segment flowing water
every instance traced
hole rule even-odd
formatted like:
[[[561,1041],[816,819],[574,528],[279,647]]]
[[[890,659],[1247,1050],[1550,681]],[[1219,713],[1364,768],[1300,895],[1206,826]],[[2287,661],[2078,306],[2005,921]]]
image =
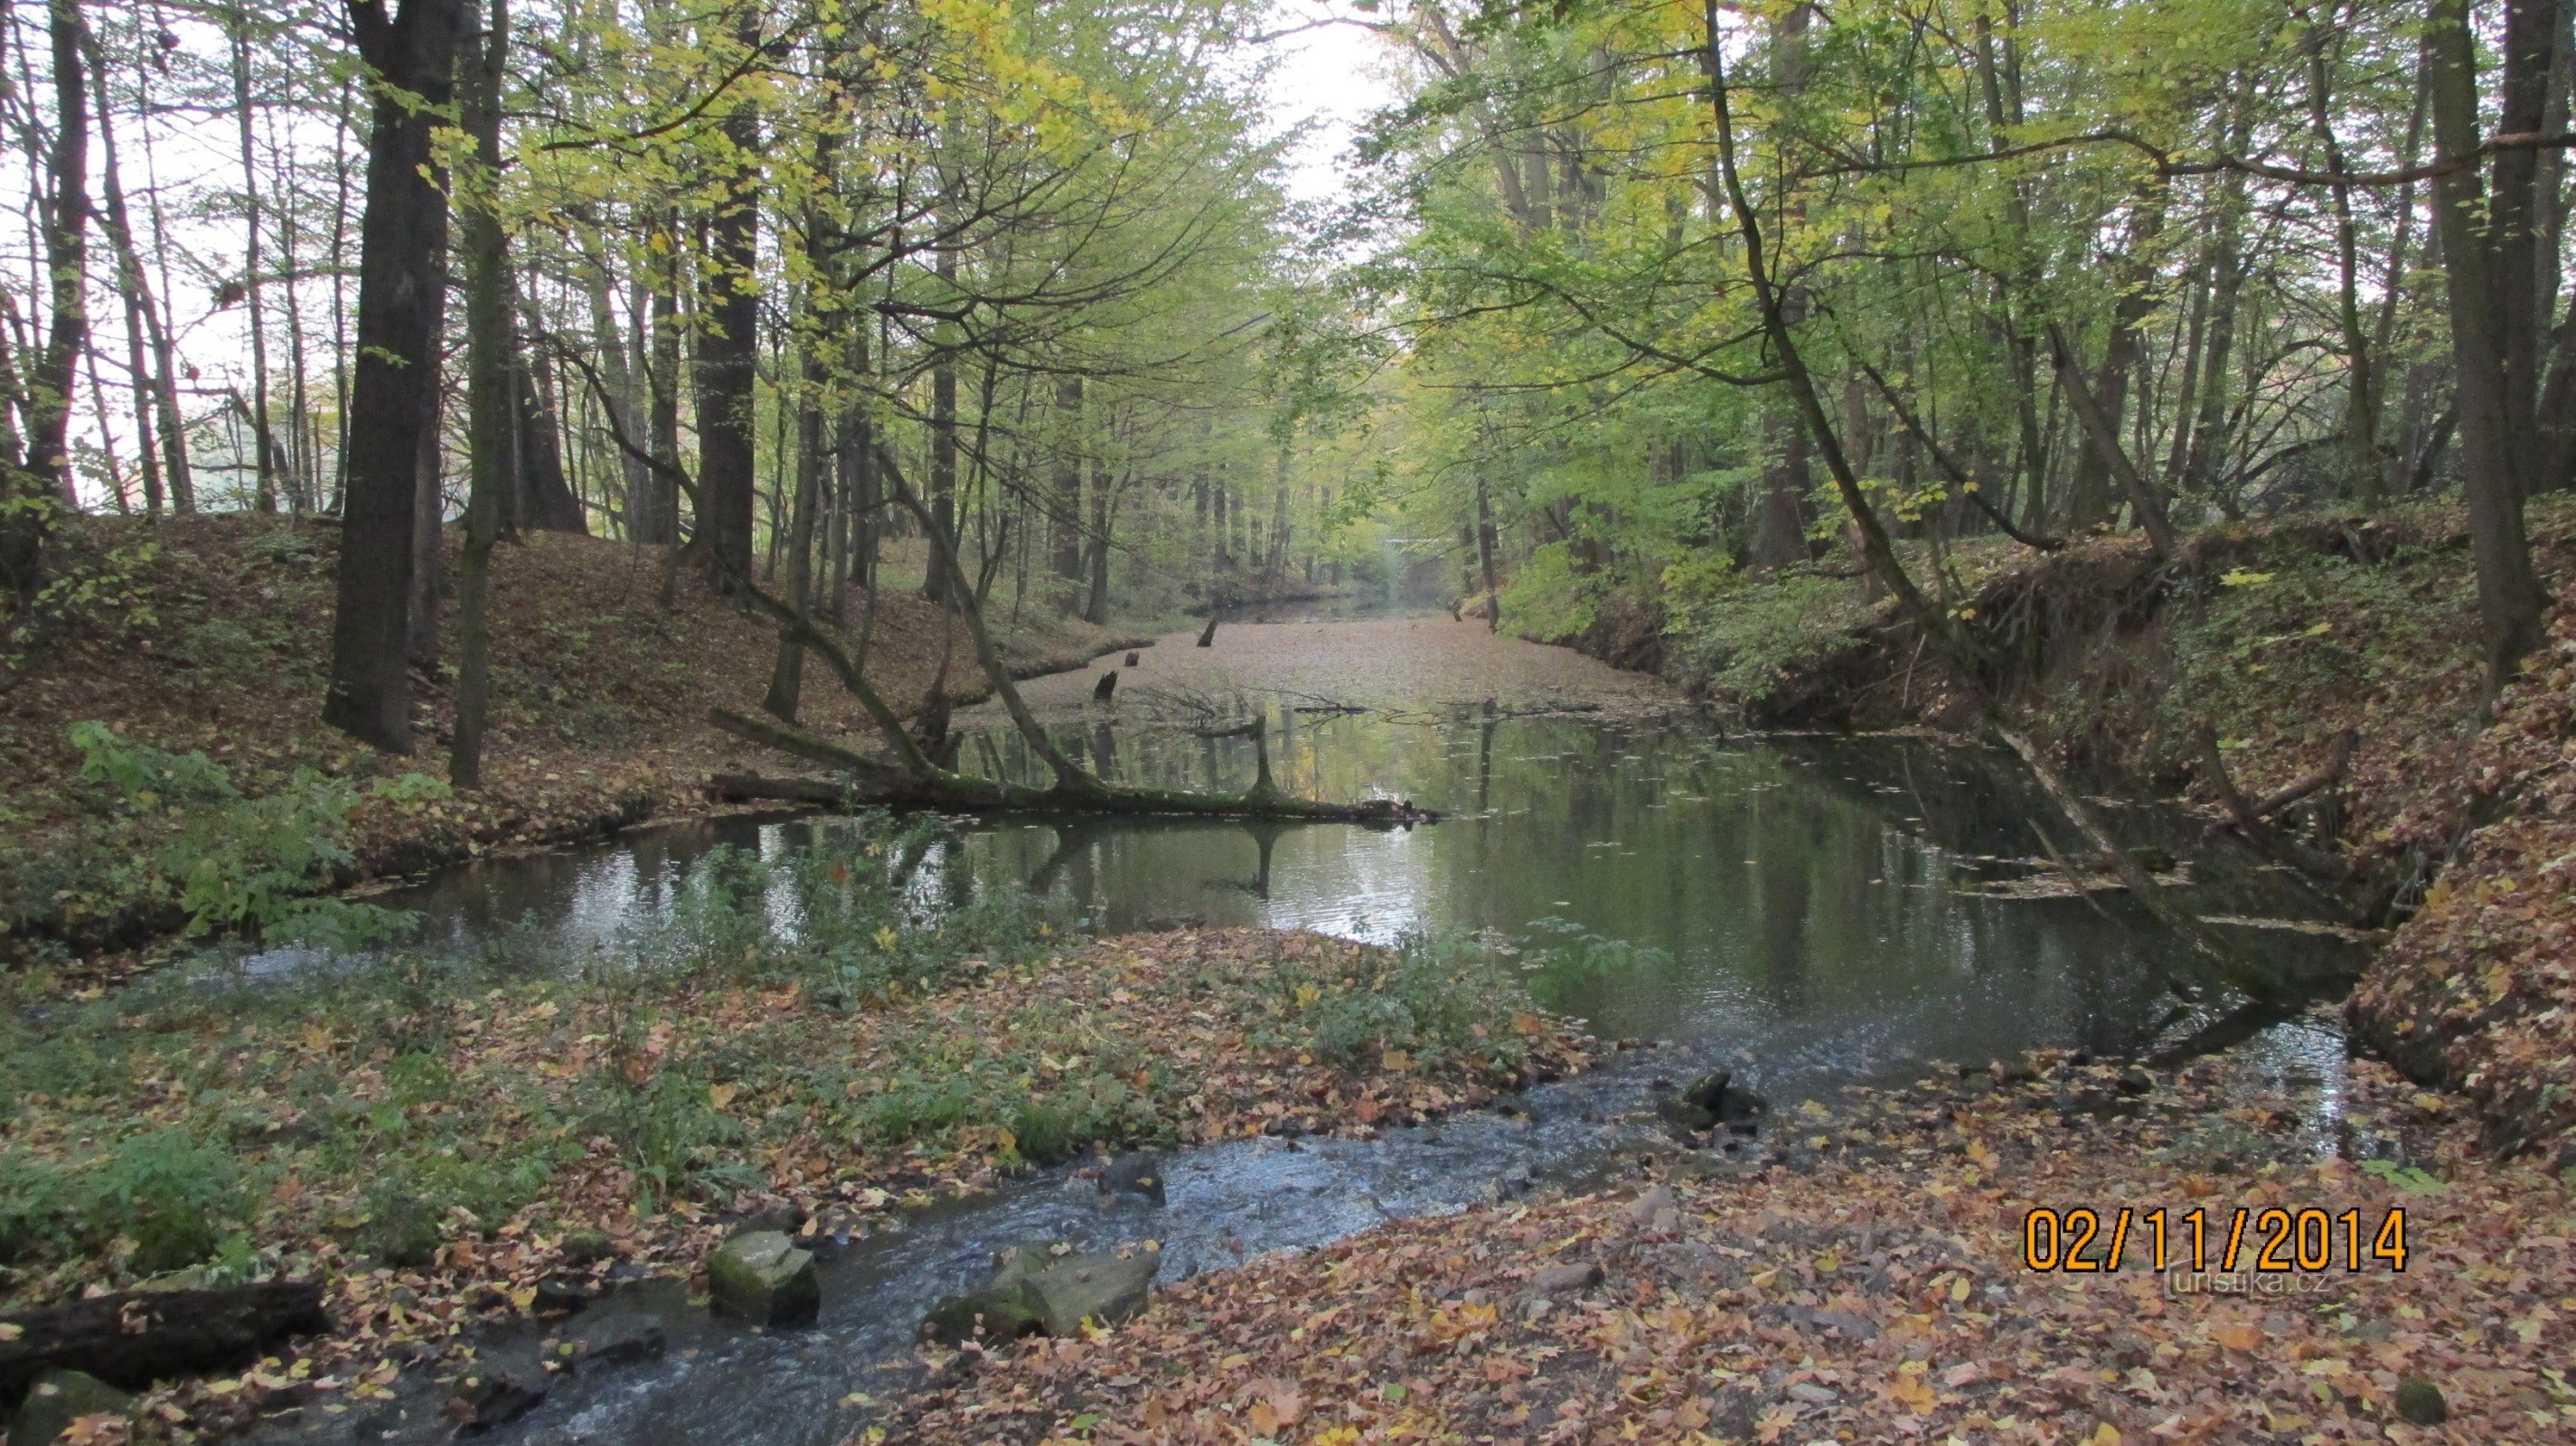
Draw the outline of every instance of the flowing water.
[[[2228,1028],[2217,1003],[2180,1004],[2169,974],[2185,947],[2123,894],[2028,898],[2038,855],[2076,840],[2006,757],[1911,739],[1723,738],[1689,721],[1647,681],[1442,623],[1395,621],[1229,629],[1231,647],[1184,654],[1186,636],[1148,654],[1111,706],[1088,704],[1089,676],[1042,680],[1028,689],[1059,746],[1106,777],[1171,786],[1242,788],[1257,766],[1249,739],[1207,740],[1173,724],[1195,713],[1257,707],[1269,718],[1268,757],[1281,788],[1323,798],[1401,795],[1446,817],[1415,829],[1099,818],[957,819],[917,862],[920,888],[953,896],[1013,885],[1047,896],[1096,934],[1191,923],[1298,927],[1381,941],[1414,930],[1472,930],[1533,948],[1532,991],[1604,1036],[1657,1042],[1589,1075],[1529,1092],[1525,1116],[1481,1114],[1358,1140],[1254,1141],[1190,1151],[1170,1163],[1167,1206],[1102,1202],[1087,1184],[1045,1174],[981,1201],[953,1202],[830,1256],[819,1325],[770,1335],[711,1321],[662,1284],[594,1309],[653,1310],[673,1333],[666,1360],[559,1381],[548,1404],[498,1437],[629,1443],[834,1443],[866,1424],[869,1398],[898,1387],[914,1325],[932,1301],[978,1278],[998,1247],[1029,1239],[1164,1242],[1167,1276],[1224,1266],[1255,1252],[1322,1243],[1394,1216],[1453,1209],[1537,1182],[1580,1182],[1633,1144],[1645,1080],[1722,1062],[1781,1104],[1852,1082],[1913,1078],[1932,1060],[1983,1061],[2050,1046],[2124,1056],[2234,1035],[2284,1073],[2321,1080],[2319,1110],[2331,1111],[2342,1040],[2309,1021]],[[784,855],[832,820],[732,820],[641,831],[609,844],[465,867],[378,900],[429,915],[432,946],[465,948],[510,926],[601,945],[666,908],[686,863],[721,842]],[[2275,916],[2296,905],[2276,877],[2201,854],[2169,894],[2206,916]],[[364,1423],[360,1439],[430,1440],[446,1431],[425,1381]],[[980,713],[963,755],[970,768],[1035,778],[1023,741]],[[2252,936],[2305,968],[2350,967],[2352,946],[2286,929]],[[2129,841],[2181,849],[2193,841],[2180,820],[2147,809],[2117,815]],[[490,1357],[533,1356],[539,1333],[520,1330],[484,1342]],[[1479,666],[1428,674],[1408,652],[1472,654]],[[346,1439],[353,1418],[283,1427],[286,1434]]]

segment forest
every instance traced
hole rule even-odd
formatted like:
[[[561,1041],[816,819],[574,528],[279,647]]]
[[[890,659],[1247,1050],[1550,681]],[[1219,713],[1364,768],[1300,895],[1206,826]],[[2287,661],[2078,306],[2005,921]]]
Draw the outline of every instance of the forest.
[[[0,1423],[34,1441],[573,1439],[989,1441],[2551,1439],[2576,1417],[2563,1233],[2576,1132],[2576,286],[2569,285],[2576,3],[2489,0],[9,0],[0,36],[0,890]],[[2120,1265],[2134,1205],[2280,1223],[2312,1301],[2225,1266]],[[1244,1150],[1312,1138],[1315,1209],[1283,1226]],[[808,1325],[839,1345],[831,1369],[767,1355]],[[1071,1180],[1095,1215],[1026,1205]]]

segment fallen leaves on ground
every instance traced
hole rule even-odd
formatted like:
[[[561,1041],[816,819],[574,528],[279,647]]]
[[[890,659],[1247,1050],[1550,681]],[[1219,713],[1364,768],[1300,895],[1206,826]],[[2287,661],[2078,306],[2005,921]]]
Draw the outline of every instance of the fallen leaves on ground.
[[[1501,1091],[1583,1066],[1587,1040],[1532,1007],[1508,970],[1459,975],[1460,1038],[1325,1057],[1314,1041],[1322,1019],[1403,986],[1409,955],[1298,932],[1203,930],[1117,937],[1023,966],[967,967],[972,983],[858,1012],[803,988],[686,982],[643,1000],[590,980],[532,980],[430,1005],[450,1088],[405,1092],[412,1065],[381,1039],[329,1023],[174,1046],[216,1060],[216,1081],[145,1069],[122,1098],[26,1099],[0,1135],[13,1155],[68,1153],[117,1109],[197,1136],[229,1124],[236,1154],[268,1190],[251,1228],[260,1256],[279,1274],[323,1278],[337,1333],[237,1380],[191,1383],[154,1399],[196,1427],[221,1426],[325,1390],[382,1393],[401,1353],[484,1320],[535,1311],[541,1285],[693,1272],[745,1210],[791,1205],[823,1231],[863,1237],[901,1209],[990,1186],[1036,1149],[1034,1120],[1068,1133],[1053,1148],[1205,1142],[1248,1135],[1367,1131],[1482,1103]],[[332,1078],[341,1117],[382,1121],[386,1110],[479,1159],[542,1163],[535,1200],[501,1220],[453,1208],[439,1222],[435,1259],[417,1269],[382,1266],[361,1245],[371,1183],[385,1168],[322,1153],[330,1132],[287,1106],[292,1080]],[[640,1214],[639,1145],[593,1117],[604,1079],[648,1088],[659,1075],[678,1083],[690,1109],[722,1117],[703,1148],[745,1191],[725,1210],[688,1197]],[[83,1257],[8,1282],[16,1304],[123,1281],[115,1258]],[[211,1087],[231,1111],[215,1122],[199,1113]]]
[[[2474,1159],[2471,1131],[2423,1111],[2412,1087],[2381,1066],[2360,1062],[2322,1098],[2243,1055],[2199,1065],[2135,1100],[2111,1072],[2059,1066],[2036,1084],[1973,1093],[1948,1080],[1893,1094],[1854,1093],[1839,1110],[1796,1119],[1751,1167],[1667,1157],[1632,1185],[1593,1195],[1395,1223],[1315,1253],[1277,1256],[1175,1285],[1137,1322],[1099,1339],[1033,1342],[974,1356],[900,1410],[885,1438],[898,1443],[1221,1442],[1804,1442],[2539,1441],[2576,1434],[2576,1397],[2564,1369],[2576,1336],[2576,1258],[2569,1253],[2567,1187],[2532,1169]],[[2319,1208],[2409,1212],[2407,1268],[2278,1275],[2299,1293],[2178,1293],[2136,1261],[2116,1275],[2029,1271],[2022,1262],[2027,1211],[2102,1210]],[[2398,1418],[2395,1398],[2410,1377],[2442,1392],[2449,1424],[2422,1428]],[[2313,1149],[2327,1131],[2434,1166],[2363,1165]],[[1536,1289],[1548,1267],[1579,1261],[1599,1266],[1598,1284],[1564,1289]]]

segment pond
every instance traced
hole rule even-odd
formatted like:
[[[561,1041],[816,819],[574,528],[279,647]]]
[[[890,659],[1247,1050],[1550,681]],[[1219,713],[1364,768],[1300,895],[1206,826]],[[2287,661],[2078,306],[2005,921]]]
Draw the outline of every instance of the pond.
[[[1382,941],[1413,931],[1481,932],[1532,960],[1533,992],[1606,1037],[1660,1042],[1586,1076],[1530,1092],[1524,1115],[1480,1114],[1361,1140],[1249,1141],[1193,1151],[1170,1163],[1168,1206],[1102,1205],[1088,1188],[1044,1174],[986,1199],[946,1204],[830,1260],[819,1326],[770,1336],[711,1321],[664,1285],[604,1308],[654,1311],[672,1329],[673,1351],[661,1364],[559,1383],[553,1400],[502,1438],[646,1443],[836,1443],[864,1425],[928,1304],[976,1277],[998,1247],[1033,1238],[1163,1241],[1168,1274],[1221,1267],[1263,1250],[1320,1244],[1390,1217],[1456,1208],[1537,1182],[1578,1183],[1639,1142],[1645,1080],[1722,1062],[1781,1104],[1852,1083],[1914,1078],[1933,1060],[1980,1062],[2053,1046],[2127,1056],[2251,1033],[2250,1048],[2285,1074],[2319,1081],[2318,1110],[2331,1113],[2343,1041],[2308,1019],[2228,1025],[2225,1000],[2181,1001],[2172,972],[2184,945],[2120,892],[2047,898],[2041,857],[2076,840],[2009,756],[1907,738],[1723,738],[1623,675],[1538,686],[1520,673],[1454,685],[1409,708],[1372,692],[1389,645],[1335,675],[1318,650],[1391,634],[1384,623],[1333,623],[1304,647],[1253,639],[1288,656],[1247,691],[1197,657],[1142,662],[1112,705],[1088,704],[1089,677],[1043,680],[1029,689],[1060,746],[1107,777],[1172,786],[1242,788],[1256,765],[1249,740],[1196,737],[1170,720],[1205,707],[1263,709],[1278,785],[1319,798],[1399,794],[1445,817],[1414,829],[1041,817],[952,821],[908,863],[925,898],[1026,887],[1095,934],[1190,924],[1295,927]],[[461,949],[520,927],[577,949],[604,948],[668,908],[687,862],[724,843],[780,860],[834,820],[727,820],[654,829],[585,849],[483,862],[379,898],[429,916],[428,947]],[[2202,915],[2238,920],[2284,914],[2297,903],[2275,876],[2198,851],[2167,892]],[[360,1439],[428,1440],[444,1435],[433,1388],[413,1386]],[[1034,777],[1024,742],[975,713],[964,761],[987,772]],[[2352,945],[2291,930],[2229,927],[2313,970],[2352,966]],[[2153,809],[2117,813],[2125,841],[2186,852],[2194,825]],[[487,1359],[535,1352],[536,1332],[487,1340]]]

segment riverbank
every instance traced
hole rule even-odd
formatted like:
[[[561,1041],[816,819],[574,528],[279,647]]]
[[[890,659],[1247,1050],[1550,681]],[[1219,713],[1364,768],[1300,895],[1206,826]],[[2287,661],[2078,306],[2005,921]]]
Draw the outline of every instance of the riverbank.
[[[2576,508],[2554,498],[2534,509],[2544,574],[2559,593],[2548,644],[2487,720],[2479,717],[2472,596],[2455,518],[2436,512],[2351,529],[2300,522],[2195,539],[2204,588],[2183,588],[2130,541],[2087,541],[2049,558],[1967,549],[1960,604],[2007,658],[2003,697],[2059,761],[2098,788],[2172,797],[2224,818],[2195,735],[2213,728],[2238,788],[2258,796],[2323,770],[2346,728],[2360,733],[2347,767],[2296,832],[2343,858],[2400,926],[2348,1005],[2353,1032],[2380,1057],[2354,1060],[2330,1091],[2243,1048],[2172,1074],[2053,1061],[1935,1077],[1899,1096],[1861,1094],[1789,1121],[1752,1167],[1676,1152],[1626,1189],[1395,1224],[1327,1249],[1184,1284],[1141,1322],[1099,1341],[1043,1343],[976,1359],[909,1403],[888,1440],[933,1443],[1465,1440],[2132,1442],[2163,1439],[2556,1440],[2576,1421],[2565,1226],[2576,1021],[2570,859],[2576,859]],[[1827,726],[1963,726],[1956,684],[1847,582],[1795,577],[1748,585],[1654,630],[1673,675],[1738,718]],[[2028,1268],[2028,1212],[2099,1211],[2095,1253],[2131,1211],[2130,1268],[2117,1274]],[[2187,1212],[2251,1231],[2235,1269],[2172,1277],[2138,1267],[2160,1206],[2178,1253]],[[1596,626],[1595,653],[1634,660],[1634,618]],[[2285,1270],[2257,1267],[2273,1208],[2290,1234]],[[2320,1210],[2332,1240],[2298,1244],[2299,1211]],[[2385,1222],[2403,1210],[2408,1254],[2400,1272]]]
[[[180,754],[202,751],[251,799],[289,792],[299,769],[353,785],[412,769],[443,778],[455,679],[444,664],[416,672],[419,751],[410,760],[378,756],[318,721],[333,602],[337,530],[328,524],[233,514],[159,520],[84,518],[76,541],[99,559],[99,595],[0,698],[0,941],[22,962],[57,962],[131,945],[182,925],[178,881],[155,858],[173,825],[150,800],[134,809],[82,775],[83,752],[68,737],[74,723],[101,721],[128,740]],[[359,800],[332,841],[348,857],[315,870],[316,885],[344,885],[508,850],[559,845],[644,821],[724,812],[705,795],[707,777],[761,761],[704,719],[709,706],[755,707],[768,685],[776,630],[710,594],[693,569],[681,569],[666,609],[661,555],[577,535],[533,533],[495,553],[493,698],[483,788],[473,795],[392,806]],[[960,706],[990,692],[963,634],[910,592],[888,591],[873,622],[852,615],[839,635],[854,650],[864,632],[868,675],[900,709],[921,709],[936,680]],[[1020,613],[1003,649],[1016,674],[1079,669],[1099,654],[1143,642],[1033,608]],[[870,745],[874,730],[822,667],[807,667],[800,713],[809,731]],[[456,647],[449,616],[442,656]]]
[[[2568,754],[2576,646],[2576,498],[2550,495],[2530,506],[2535,565],[2554,597],[2547,643],[2487,717],[2479,677],[2474,582],[2463,521],[2455,507],[2433,506],[2367,520],[2305,517],[2207,530],[2187,539],[2183,566],[2161,567],[2139,537],[2086,538],[2046,555],[1988,538],[1952,550],[1957,613],[1997,660],[1982,687],[2069,773],[2098,791],[2174,800],[2207,816],[2215,832],[2242,838],[2201,741],[2214,736],[2231,785],[2251,801],[2314,779],[2331,782],[2267,821],[2273,855],[2329,863],[2312,880],[2357,922],[2396,930],[2351,1001],[2354,1032],[2419,1083],[2464,1092],[2486,1119],[2490,1146],[2576,1164],[2576,909],[2567,871],[2576,843],[2576,766]],[[1655,636],[1664,673],[1722,716],[1770,726],[1973,728],[1968,687],[1858,582],[1790,573],[1766,579],[1736,575],[1707,590],[1608,599],[1574,647],[1632,661],[1640,629]]]
[[[1309,935],[1197,930],[1060,947],[1051,923],[1005,900],[921,919],[903,907],[902,844],[890,825],[850,833],[780,877],[804,923],[793,940],[773,932],[763,895],[738,894],[749,858],[715,856],[684,885],[699,906],[612,962],[493,956],[448,967],[399,962],[292,989],[169,979],[31,1022],[13,1010],[0,1028],[0,1088],[18,1103],[0,1136],[0,1315],[37,1332],[39,1306],[101,1291],[288,1278],[320,1282],[332,1330],[248,1377],[185,1381],[141,1403],[162,1428],[221,1430],[293,1404],[342,1405],[385,1397],[402,1359],[472,1362],[455,1338],[653,1275],[692,1276],[742,1219],[781,1217],[810,1236],[845,1241],[891,1230],[902,1213],[1093,1151],[1198,1144],[1251,1135],[1359,1133],[1461,1109],[1585,1064],[1587,1041],[1531,1004],[1515,972],[1478,950],[1431,946],[1392,952]]]
[[[2564,1439],[2576,1399],[2560,1367],[2576,1337],[2563,1186],[2533,1169],[2484,1159],[2471,1126],[2385,1069],[2361,1062],[2322,1108],[2315,1079],[2269,1073],[2239,1055],[2158,1077],[2042,1059],[2029,1080],[1950,1073],[1790,1120],[1751,1165],[1670,1151],[1624,1188],[1392,1224],[1340,1244],[1177,1285],[1141,1321],[1096,1339],[1039,1342],[951,1363],[942,1386],[914,1396],[882,1440],[895,1443],[1123,1443],[1487,1441],[2136,1443],[2169,1440],[2496,1442]],[[2103,1220],[2080,1259],[2103,1263],[2125,1210],[2119,1271],[2065,1269],[2074,1236],[2038,1237],[2056,1269],[2028,1268],[2027,1212],[2082,1207]],[[2296,1224],[2308,1208],[2365,1223],[2356,1241]],[[2189,1211],[2208,1212],[2207,1271],[2190,1270]],[[2287,1212],[2281,1270],[2264,1255],[2274,1209]],[[2148,1212],[2168,1211],[2163,1271]],[[2404,1213],[2403,1271],[2385,1224]],[[2241,1243],[2227,1243],[2239,1208],[2250,1222]]]

